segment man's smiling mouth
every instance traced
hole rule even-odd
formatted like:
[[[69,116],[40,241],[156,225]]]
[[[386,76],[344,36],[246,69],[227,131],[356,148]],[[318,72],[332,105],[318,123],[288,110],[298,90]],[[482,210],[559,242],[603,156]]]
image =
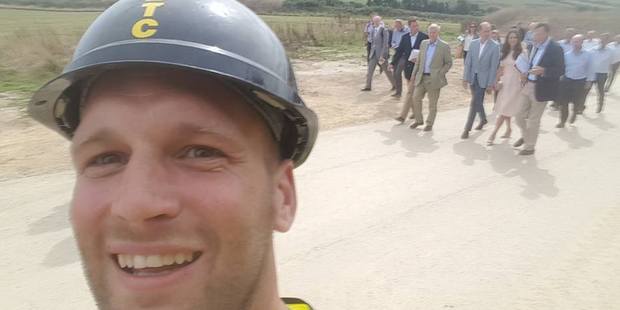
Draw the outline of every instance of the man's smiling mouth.
[[[160,276],[168,274],[191,264],[201,256],[202,252],[187,252],[185,253],[166,254],[154,255],[143,255],[121,254],[116,254],[112,255],[118,267],[125,272],[135,276]]]

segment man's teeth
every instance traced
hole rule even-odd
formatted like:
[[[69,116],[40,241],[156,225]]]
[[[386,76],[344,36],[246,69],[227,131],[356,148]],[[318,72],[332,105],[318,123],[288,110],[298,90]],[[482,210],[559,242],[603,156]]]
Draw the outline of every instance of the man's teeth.
[[[186,262],[192,262],[194,258],[193,253],[176,253],[178,254],[156,255],[150,255],[146,256],[142,255],[117,254],[117,261],[121,268],[125,268],[127,267],[136,269],[149,268],[156,268],[176,264],[182,264]]]

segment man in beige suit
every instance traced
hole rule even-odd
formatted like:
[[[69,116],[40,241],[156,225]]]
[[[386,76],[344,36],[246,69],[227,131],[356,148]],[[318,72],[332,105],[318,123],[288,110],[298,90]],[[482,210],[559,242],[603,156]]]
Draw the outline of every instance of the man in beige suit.
[[[440,26],[436,24],[431,24],[428,29],[428,33],[429,39],[422,42],[417,62],[414,69],[410,83],[414,83],[415,87],[413,98],[415,122],[409,126],[414,129],[423,124],[424,120],[422,113],[422,102],[426,94],[428,94],[429,104],[429,113],[424,131],[431,131],[434,123],[437,112],[437,104],[441,88],[447,85],[446,75],[452,65],[452,57],[449,45],[445,42],[439,39]]]

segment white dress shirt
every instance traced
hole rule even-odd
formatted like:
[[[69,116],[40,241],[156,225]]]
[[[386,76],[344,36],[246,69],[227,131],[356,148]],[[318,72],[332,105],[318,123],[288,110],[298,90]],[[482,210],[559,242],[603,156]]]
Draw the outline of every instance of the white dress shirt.
[[[489,40],[488,38],[483,44],[481,39],[481,41],[480,41],[479,58],[480,58]]]

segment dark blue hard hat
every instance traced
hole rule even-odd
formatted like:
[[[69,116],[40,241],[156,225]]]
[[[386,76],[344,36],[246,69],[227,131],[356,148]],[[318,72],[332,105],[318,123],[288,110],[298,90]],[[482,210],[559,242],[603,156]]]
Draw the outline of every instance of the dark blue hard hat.
[[[245,93],[267,123],[279,145],[282,157],[292,159],[297,167],[304,162],[313,147],[318,131],[318,122],[315,113],[306,107],[299,95],[291,64],[280,41],[267,25],[255,14],[243,5],[233,0],[120,0],[105,11],[93,22],[81,39],[70,62],[60,76],[46,84],[34,94],[29,105],[29,112],[33,118],[70,139],[80,122],[79,109],[84,89],[93,78],[105,71],[134,66],[160,66],[185,69],[224,79]]]

